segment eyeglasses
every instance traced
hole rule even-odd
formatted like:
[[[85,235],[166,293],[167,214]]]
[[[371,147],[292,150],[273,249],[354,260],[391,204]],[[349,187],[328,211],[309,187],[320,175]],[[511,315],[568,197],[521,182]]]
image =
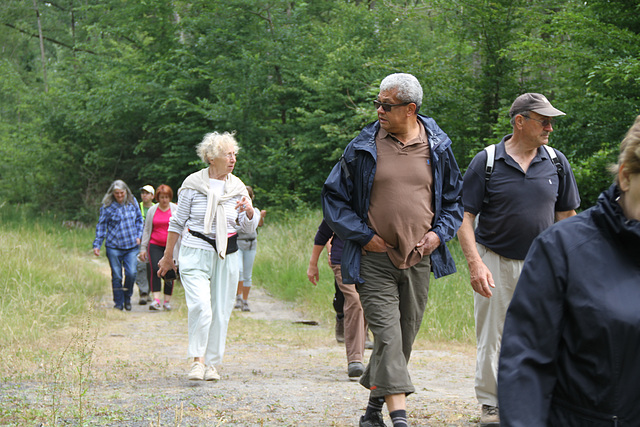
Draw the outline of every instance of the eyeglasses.
[[[381,107],[382,107],[385,112],[390,112],[393,107],[398,106],[405,106],[411,103],[407,102],[395,104],[384,103],[377,101],[379,100],[374,100],[373,103],[376,109],[376,110]]]
[[[533,120],[542,124],[543,127],[548,127],[546,126],[552,125],[552,127],[555,123],[555,119],[554,118],[544,119],[542,120],[536,119],[525,115],[521,115],[525,118],[528,119]]]

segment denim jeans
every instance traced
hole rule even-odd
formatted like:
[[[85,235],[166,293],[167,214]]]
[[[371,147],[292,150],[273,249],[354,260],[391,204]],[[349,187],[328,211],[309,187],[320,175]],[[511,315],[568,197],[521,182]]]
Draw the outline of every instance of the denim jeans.
[[[113,296],[114,302],[116,307],[123,308],[125,303],[130,303],[130,301],[136,277],[137,264],[138,246],[125,250],[106,247],[106,254],[111,268]],[[124,285],[123,282],[123,268],[124,270]]]
[[[243,287],[251,287],[252,279],[252,273],[254,262],[256,255],[257,249],[243,250],[239,249],[240,257],[239,280],[243,281]]]

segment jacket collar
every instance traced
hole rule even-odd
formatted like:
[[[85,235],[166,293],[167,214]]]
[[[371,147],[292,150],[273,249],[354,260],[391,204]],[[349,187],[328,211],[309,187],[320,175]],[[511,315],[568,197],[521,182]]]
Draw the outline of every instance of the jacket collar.
[[[418,114],[418,119],[423,125],[426,131],[431,150],[434,151],[441,151],[447,148],[451,145],[451,140],[447,135],[436,123],[432,118]],[[380,128],[379,121],[375,121],[365,126],[358,136],[352,140],[355,150],[364,150],[372,152],[375,152],[375,137]]]
[[[620,191],[617,185],[614,184],[600,194],[596,205],[593,209],[594,220],[598,226],[606,229],[624,246],[626,250],[636,254],[636,259],[640,259],[640,221],[627,219],[624,214],[622,208],[618,202]]]

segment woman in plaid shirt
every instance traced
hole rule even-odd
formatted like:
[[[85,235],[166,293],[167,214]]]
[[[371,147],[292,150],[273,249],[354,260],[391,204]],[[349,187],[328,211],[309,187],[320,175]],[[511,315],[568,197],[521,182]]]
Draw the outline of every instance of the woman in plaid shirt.
[[[111,266],[114,309],[131,311],[131,297],[136,276],[137,257],[143,229],[143,223],[141,211],[134,196],[125,182],[121,180],[115,180],[103,198],[98,222],[96,228],[96,235],[93,245],[94,255],[99,256],[103,241],[105,242],[106,254]],[[124,286],[123,283],[123,268],[124,270]]]

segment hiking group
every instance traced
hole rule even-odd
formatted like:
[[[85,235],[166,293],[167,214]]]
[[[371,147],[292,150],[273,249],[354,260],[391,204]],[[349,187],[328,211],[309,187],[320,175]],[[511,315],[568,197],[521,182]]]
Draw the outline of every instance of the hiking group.
[[[512,132],[476,155],[462,175],[453,153],[451,140],[432,118],[422,113],[423,88],[413,75],[398,72],[384,77],[374,104],[378,119],[365,127],[346,147],[324,183],[321,196],[324,220],[317,234],[307,276],[315,285],[319,254],[331,238],[330,262],[345,303],[336,309],[344,323],[348,375],[370,391],[365,412],[357,421],[360,427],[386,426],[382,410],[385,404],[393,427],[408,426],[407,397],[416,391],[408,370],[412,347],[424,316],[431,273],[435,279],[457,272],[446,242],[457,236],[468,265],[474,298],[477,352],[475,383],[481,426],[565,426],[634,425],[640,417],[637,361],[640,330],[640,289],[637,285],[640,271],[640,115],[621,143],[618,163],[610,168],[616,181],[600,195],[596,206],[576,215],[580,199],[574,175],[565,154],[548,146],[555,118],[565,115],[538,92],[519,95],[508,110]],[[234,307],[244,309],[243,291],[249,282],[256,230],[265,215],[256,209],[246,186],[233,173],[239,146],[232,133],[208,133],[196,150],[207,167],[188,176],[178,191],[177,206],[169,203],[156,209],[143,245],[158,269],[151,284],[156,307],[161,307],[160,276],[165,278],[163,309],[168,309],[167,274],[179,272],[188,308],[189,356],[193,361],[187,377],[192,380],[220,380],[216,366],[222,364],[229,318]],[[96,256],[104,239],[112,271],[115,308],[129,310],[139,244],[143,229],[142,212],[125,183],[115,181],[103,201],[94,244]],[[239,274],[241,235],[250,236],[244,244],[251,251],[242,278]],[[372,351],[365,367],[364,353],[368,329],[373,336]],[[154,235],[157,216],[163,231]]]

